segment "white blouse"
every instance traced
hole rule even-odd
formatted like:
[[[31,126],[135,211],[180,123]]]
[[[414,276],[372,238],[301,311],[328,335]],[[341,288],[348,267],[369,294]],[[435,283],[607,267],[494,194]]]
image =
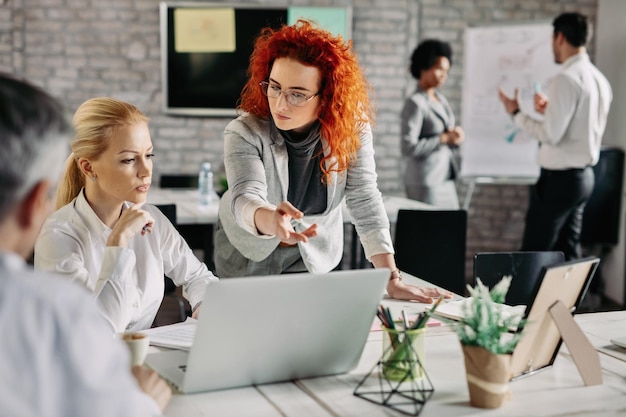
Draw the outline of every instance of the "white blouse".
[[[178,285],[184,285],[184,292],[191,305],[195,306],[202,300],[207,285],[218,280],[193,253],[186,242],[167,218],[155,206],[145,205],[141,208],[150,213],[154,220],[153,231],[143,236],[139,234],[130,241],[128,248],[105,246],[112,229],[102,222],[89,205],[82,191],[73,201],[53,213],[45,222],[35,246],[35,268],[58,273],[81,283],[93,292],[101,309],[115,332],[140,330],[150,328],[164,295],[164,273]]]

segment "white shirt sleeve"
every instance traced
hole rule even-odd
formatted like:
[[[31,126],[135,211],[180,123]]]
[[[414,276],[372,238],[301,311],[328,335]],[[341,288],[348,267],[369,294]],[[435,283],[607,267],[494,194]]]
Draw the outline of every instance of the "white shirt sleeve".
[[[37,269],[58,273],[72,280],[80,283],[93,292],[105,318],[109,323],[113,331],[117,332],[124,331],[132,316],[133,312],[132,306],[137,303],[138,296],[138,289],[133,274],[135,266],[135,255],[132,250],[116,247],[105,247],[97,279],[87,267],[88,261],[85,256],[85,250],[91,251],[89,236],[73,236],[55,227],[43,228],[37,242],[35,261]]]
[[[157,222],[152,233],[158,233],[161,244],[161,251],[164,274],[173,280],[177,286],[184,285],[184,293],[188,299],[191,306],[194,307],[202,300],[205,294],[206,288],[211,282],[217,282],[218,278],[214,276],[204,263],[199,261],[184,239],[170,222],[160,213],[154,212],[153,216]]]
[[[525,132],[539,141],[554,145],[560,142],[564,136],[568,128],[575,113],[579,94],[579,87],[567,77],[561,75],[557,75],[552,82],[548,91],[548,104],[542,121],[535,119],[521,112],[514,117],[516,124]]]

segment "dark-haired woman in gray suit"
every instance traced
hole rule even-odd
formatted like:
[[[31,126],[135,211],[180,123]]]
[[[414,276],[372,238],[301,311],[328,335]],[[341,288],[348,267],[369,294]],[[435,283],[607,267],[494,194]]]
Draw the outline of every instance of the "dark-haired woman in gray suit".
[[[445,83],[452,60],[452,52],[449,44],[438,40],[425,40],[419,44],[412,54],[410,72],[418,81],[417,89],[405,102],[401,115],[401,150],[406,162],[406,168],[404,180],[407,197],[443,208],[458,209],[459,205],[454,179],[458,170],[453,151],[464,139],[464,131],[455,124],[455,117],[446,99],[437,89]]]

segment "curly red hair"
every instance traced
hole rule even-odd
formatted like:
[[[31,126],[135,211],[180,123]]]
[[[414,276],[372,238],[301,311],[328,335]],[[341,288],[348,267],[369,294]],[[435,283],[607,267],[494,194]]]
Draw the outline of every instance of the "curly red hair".
[[[321,135],[329,143],[330,153],[322,159],[320,165],[327,181],[331,171],[343,172],[348,168],[360,146],[360,134],[368,123],[373,125],[374,111],[369,95],[371,88],[360,67],[356,56],[353,52],[351,40],[345,43],[340,35],[336,37],[329,32],[315,27],[307,20],[299,20],[292,26],[283,25],[278,31],[268,27],[263,29],[255,42],[247,73],[248,79],[239,100],[238,109],[262,117],[271,117],[267,97],[262,93],[259,83],[268,80],[274,61],[278,58],[288,57],[296,60],[305,65],[313,66],[319,69],[321,76],[320,98],[323,105],[318,116],[321,126]],[[334,157],[336,161],[328,170],[325,166],[325,161]]]

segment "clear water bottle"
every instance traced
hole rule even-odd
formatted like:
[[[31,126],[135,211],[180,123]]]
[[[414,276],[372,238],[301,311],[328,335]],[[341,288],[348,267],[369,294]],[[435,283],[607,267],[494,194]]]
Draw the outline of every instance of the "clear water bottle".
[[[208,207],[211,203],[213,192],[213,174],[211,170],[211,164],[208,162],[203,162],[200,170],[198,179],[199,195],[199,203],[201,207]]]

